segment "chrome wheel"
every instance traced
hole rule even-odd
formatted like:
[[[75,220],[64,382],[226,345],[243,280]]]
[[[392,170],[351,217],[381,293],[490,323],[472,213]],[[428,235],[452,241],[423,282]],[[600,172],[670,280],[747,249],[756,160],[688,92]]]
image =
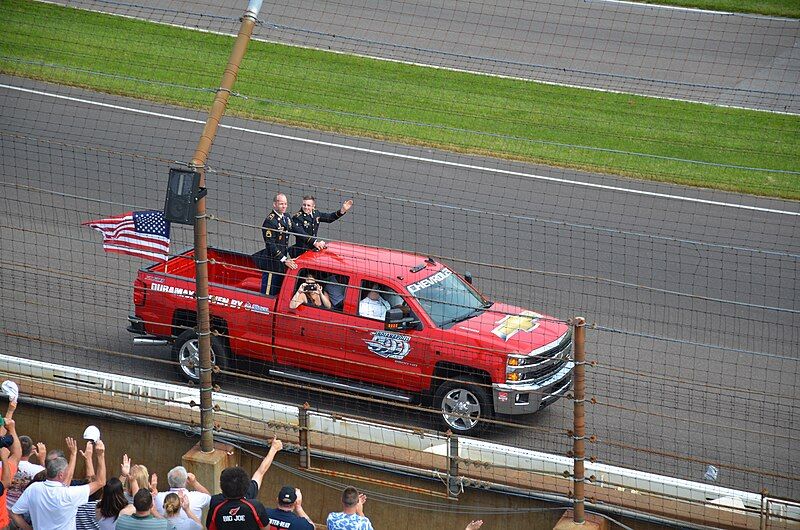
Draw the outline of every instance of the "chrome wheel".
[[[446,393],[443,398],[441,404],[442,417],[447,425],[452,429],[458,431],[468,431],[474,428],[477,424],[481,416],[481,403],[477,396],[469,390],[464,388],[454,388]]]
[[[197,337],[186,341],[181,345],[178,354],[178,362],[181,372],[189,379],[195,381],[199,381],[200,377],[199,340]],[[212,348],[211,357],[212,367],[215,362],[215,355]]]

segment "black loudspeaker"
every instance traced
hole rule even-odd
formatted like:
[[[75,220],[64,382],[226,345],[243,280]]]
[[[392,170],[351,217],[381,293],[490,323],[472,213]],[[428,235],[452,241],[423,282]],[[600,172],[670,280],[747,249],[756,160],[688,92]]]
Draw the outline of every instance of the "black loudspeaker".
[[[200,176],[198,172],[186,169],[172,168],[170,170],[164,213],[165,220],[174,223],[190,225],[195,225],[196,203],[199,198],[205,195],[204,190],[199,189]]]

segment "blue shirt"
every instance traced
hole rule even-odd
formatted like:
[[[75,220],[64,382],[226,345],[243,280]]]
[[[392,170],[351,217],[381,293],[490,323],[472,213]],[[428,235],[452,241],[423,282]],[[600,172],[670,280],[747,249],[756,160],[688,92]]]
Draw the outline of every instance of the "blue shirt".
[[[346,514],[342,512],[331,512],[326,520],[328,530],[373,530],[370,520],[365,516],[354,514]]]

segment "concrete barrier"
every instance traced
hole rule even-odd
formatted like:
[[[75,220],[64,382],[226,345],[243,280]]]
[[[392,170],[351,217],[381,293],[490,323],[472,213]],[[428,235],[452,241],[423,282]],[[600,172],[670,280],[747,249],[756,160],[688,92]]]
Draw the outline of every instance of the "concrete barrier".
[[[469,438],[450,438],[439,433],[388,425],[300,408],[253,398],[214,392],[215,424],[227,438],[263,439],[268,431],[277,434],[288,443],[299,444],[300,414],[307,415],[309,453],[340,457],[350,461],[378,463],[388,468],[449,480],[449,484],[526,494],[532,497],[568,503],[572,462],[570,458]],[[728,528],[800,528],[800,504],[767,497],[760,494],[726,488],[613,466],[586,462],[586,476],[591,478],[585,489],[591,509],[634,517],[639,516],[652,520],[679,521],[687,527],[701,528],[706,525]],[[199,389],[190,387],[0,355],[0,377],[17,381],[25,395],[76,405],[111,410],[182,427],[199,425]]]

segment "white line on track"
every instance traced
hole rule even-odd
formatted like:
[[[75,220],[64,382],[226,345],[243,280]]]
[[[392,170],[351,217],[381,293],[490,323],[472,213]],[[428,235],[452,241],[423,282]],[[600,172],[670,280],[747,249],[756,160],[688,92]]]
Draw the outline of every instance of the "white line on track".
[[[793,18],[767,15],[755,13],[733,12],[714,10],[681,6],[676,6],[627,0],[588,0],[589,3],[603,3],[618,4],[635,7],[681,11],[703,14],[729,16],[736,16],[754,18],[760,18],[772,20],[790,21]]]
[[[479,171],[590,188],[701,204],[783,215],[800,217],[800,212],[796,212],[755,206],[654,192],[546,176],[535,174],[430,158],[379,150],[299,137],[224,124],[219,124],[221,128],[304,143],[364,153]],[[0,88],[106,108],[178,121],[201,124],[206,123],[200,120],[106,103],[4,84],[0,84]]]

